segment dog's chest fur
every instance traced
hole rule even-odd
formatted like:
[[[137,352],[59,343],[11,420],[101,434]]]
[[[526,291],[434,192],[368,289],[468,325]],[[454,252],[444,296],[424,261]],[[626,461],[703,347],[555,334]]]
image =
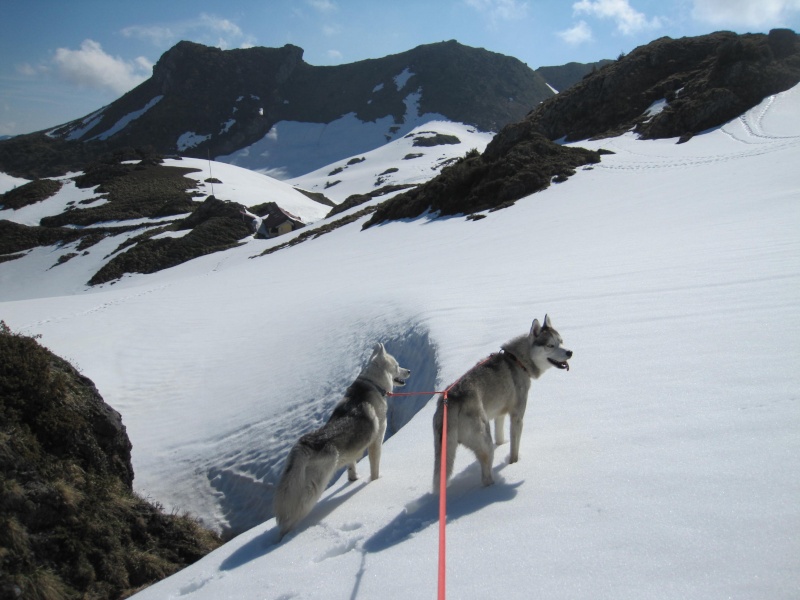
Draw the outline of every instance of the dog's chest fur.
[[[461,406],[462,410],[482,410],[490,420],[500,415],[515,412],[526,403],[531,383],[530,377],[522,367],[513,363],[511,357],[499,353],[490,357],[487,361],[476,366],[466,373],[453,388],[449,396],[451,402]]]

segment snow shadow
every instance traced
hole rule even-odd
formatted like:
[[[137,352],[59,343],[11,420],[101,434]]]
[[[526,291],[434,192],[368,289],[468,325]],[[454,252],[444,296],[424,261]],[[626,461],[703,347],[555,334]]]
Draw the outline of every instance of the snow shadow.
[[[401,388],[395,388],[396,392],[409,393],[435,390],[438,373],[438,365],[435,349],[429,338],[427,330],[420,328],[412,328],[401,335],[391,338],[384,343],[386,350],[395,357],[400,365],[411,370],[411,376],[408,380],[407,385]],[[404,426],[435,396],[427,394],[388,397],[387,426],[384,440],[387,440]]]
[[[289,532],[283,540],[279,540],[279,531],[277,526],[271,528],[238,548],[220,564],[220,571],[228,571],[236,569],[252,561],[260,558],[270,553],[282,544],[290,543],[292,538],[298,533],[315,526],[364,487],[367,482],[351,482],[347,481],[332,494],[319,502],[314,508],[311,513],[302,520],[297,528]]]
[[[220,508],[227,522],[224,533],[227,537],[237,535],[271,518],[274,493],[290,448],[303,433],[327,421],[331,407],[340,399],[350,381],[340,383],[337,387],[321,391],[320,396],[300,405],[303,410],[312,409],[318,412],[313,414],[289,413],[282,416],[280,421],[276,419],[250,425],[246,431],[235,432],[223,442],[230,450],[206,470],[209,484],[216,493]],[[395,391],[412,392],[434,390],[438,375],[438,365],[435,348],[426,329],[420,325],[405,323],[398,326],[388,334],[377,337],[402,366],[411,370],[411,375],[406,386]],[[434,396],[425,394],[388,398],[386,440],[395,434],[413,418]],[[331,482],[337,482],[343,469],[335,474]]]
[[[474,465],[452,479],[447,490],[447,519],[448,523],[475,512],[491,504],[510,501],[517,495],[517,489],[523,482],[508,484],[497,474],[505,465],[498,466],[494,470],[495,484],[485,488],[481,486],[479,468]],[[439,518],[439,495],[428,493],[406,505],[404,509],[392,521],[372,535],[363,545],[363,551],[373,553],[380,552],[405,541],[413,535],[432,525],[437,525]]]

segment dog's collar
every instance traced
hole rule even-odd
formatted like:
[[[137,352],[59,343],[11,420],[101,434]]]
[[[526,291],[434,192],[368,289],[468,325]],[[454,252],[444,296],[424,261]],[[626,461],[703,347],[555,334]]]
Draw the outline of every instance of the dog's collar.
[[[525,371],[529,376],[531,373],[528,367],[515,355],[511,352],[504,348],[501,351],[501,352]]]
[[[369,385],[375,388],[381,395],[385,397],[388,395],[388,391],[381,386],[374,382],[365,378],[357,377],[355,381],[360,381]]]

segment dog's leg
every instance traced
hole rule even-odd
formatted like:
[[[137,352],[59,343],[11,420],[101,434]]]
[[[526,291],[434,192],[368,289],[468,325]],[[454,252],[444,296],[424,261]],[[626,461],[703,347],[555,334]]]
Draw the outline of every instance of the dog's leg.
[[[505,434],[505,414],[501,414],[495,418],[495,442],[498,446],[506,443]]]
[[[475,452],[481,465],[482,473],[482,482],[485,487],[494,483],[491,471],[493,463],[494,447],[491,435],[490,424],[486,419],[484,426],[484,434],[481,439],[482,443],[480,449]]]
[[[368,447],[368,452],[370,467],[371,480],[377,480],[379,477],[379,471],[382,447],[382,443],[384,438],[386,427],[386,421],[384,420],[379,423],[377,432],[374,440]]]
[[[355,481],[358,479],[358,475],[356,469],[356,464],[355,462],[348,464],[348,480],[351,481]]]
[[[376,439],[368,448],[368,454],[370,466],[370,472],[371,480],[375,480],[379,478],[379,470],[382,446],[382,439]]]
[[[510,443],[511,447],[509,459],[509,463],[516,463],[519,459],[519,451],[520,441],[523,425],[523,414],[512,414],[511,418],[510,433]]]
[[[460,441],[474,452],[478,460],[481,467],[482,482],[485,487],[494,483],[493,477],[491,471],[493,463],[494,445],[491,434],[491,426],[489,421],[483,414],[480,418],[471,419],[467,422],[469,430],[464,432],[460,437]]]
[[[303,444],[301,439],[292,450],[287,461],[287,465],[279,483],[274,500],[274,508],[281,538],[311,511],[323,492],[335,472],[338,454],[334,448],[327,447],[315,452]]]

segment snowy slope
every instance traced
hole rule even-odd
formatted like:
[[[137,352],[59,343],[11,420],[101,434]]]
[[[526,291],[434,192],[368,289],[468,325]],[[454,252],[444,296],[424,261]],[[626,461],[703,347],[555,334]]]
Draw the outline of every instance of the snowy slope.
[[[447,121],[432,121],[413,129],[398,139],[365,153],[352,156],[306,174],[286,181],[291,184],[307,190],[322,193],[339,204],[352,194],[364,194],[385,186],[396,185],[417,185],[430,180],[444,168],[473,149],[483,152],[494,134],[482,132],[471,126]],[[423,146],[419,142],[439,134],[456,138],[458,143]]]
[[[495,486],[481,489],[474,458],[461,449],[448,497],[448,595],[453,598],[752,598],[791,599],[800,595],[800,451],[797,362],[800,357],[800,187],[795,171],[800,155],[800,87],[766,100],[741,118],[680,145],[673,140],[640,141],[628,136],[585,144],[614,150],[597,166],[475,223],[459,218],[392,223],[360,232],[360,222],[259,259],[257,239],[221,257],[208,256],[155,275],[130,277],[94,293],[0,302],[0,318],[76,363],[122,415],[132,439],[136,489],[176,509],[188,509],[216,526],[229,525],[245,511],[258,512],[290,443],[323,420],[379,339],[414,371],[411,390],[439,389],[512,336],[528,331],[531,319],[549,313],[574,355],[570,372],[550,372],[533,384],[518,464],[506,465],[507,445],[495,453]],[[201,561],[136,596],[147,599],[432,597],[436,591],[437,507],[431,495],[433,401],[385,444],[380,480],[355,482],[336,481],[298,531],[276,546],[274,520],[255,526]]]
[[[321,219],[330,211],[330,207],[312,200],[289,185],[268,176],[236,166],[224,163],[204,161],[199,159],[183,158],[178,160],[168,159],[164,161],[164,165],[194,168],[199,170],[186,176],[196,180],[206,194],[214,193],[217,198],[234,201],[247,206],[251,206],[270,201],[275,202],[282,208],[298,217],[304,222],[309,223]],[[210,176],[223,183],[204,183]]]
[[[231,154],[216,157],[217,161],[228,163],[259,171],[280,179],[296,177],[329,165],[345,157],[367,152],[401,138],[413,130],[430,122],[448,122],[447,117],[437,113],[419,113],[419,105],[422,95],[421,88],[408,93],[404,99],[405,113],[398,123],[392,115],[366,122],[359,120],[355,113],[348,113],[329,123],[315,123],[292,121],[280,121],[260,140]],[[401,91],[413,73],[406,69],[394,79],[397,89]]]
[[[123,241],[141,234],[143,230],[139,229],[106,238],[84,251],[75,252],[79,242],[31,249],[22,258],[0,263],[0,299],[5,300],[67,295],[92,291],[86,283],[110,258]],[[250,206],[272,201],[307,223],[320,221],[332,208],[311,199],[290,185],[262,174],[231,165],[198,159],[165,159],[164,165],[195,169],[188,177],[198,181],[197,202],[201,202],[213,193],[217,198],[233,201]],[[82,206],[97,206],[105,202],[93,188],[77,188],[73,179],[76,174],[72,173],[58,178],[64,184],[59,192],[46,200],[15,210],[10,209],[0,210],[0,218],[30,226],[38,225],[43,217],[61,214],[70,206],[98,198],[94,203]],[[141,219],[95,225],[141,225],[145,227],[156,227],[184,218],[185,214],[158,219]],[[0,193],[27,182],[4,174],[0,178]],[[67,262],[59,264],[59,259],[71,253],[79,254]],[[213,184],[205,181],[211,177],[222,182]],[[217,255],[217,261],[224,259]]]
[[[197,169],[186,176],[198,181],[198,203],[213,193],[218,198],[251,206],[272,201],[307,224],[325,225],[329,221],[324,219],[332,207],[312,200],[297,189],[321,193],[337,204],[355,194],[368,194],[384,186],[420,184],[433,178],[446,166],[473,149],[483,151],[493,136],[469,126],[445,121],[435,121],[416,128],[401,138],[372,151],[355,156],[293,180],[280,181],[264,174],[230,164],[191,158],[165,159],[164,165]],[[57,296],[90,291],[86,283],[110,258],[112,253],[127,239],[141,234],[141,229],[107,238],[67,262],[59,263],[63,256],[76,252],[77,243],[37,248],[28,251],[25,257],[0,264],[0,300],[17,300],[47,296]],[[43,217],[60,214],[68,207],[98,197],[94,188],[78,189],[73,181],[74,173],[59,178],[63,183],[62,189],[53,197],[18,210],[0,210],[0,218],[31,226],[38,225]],[[160,226],[183,217],[179,215],[160,219],[144,219],[98,225],[129,225]],[[426,147],[414,146],[414,141],[438,135],[450,136],[459,142]],[[0,194],[28,181],[0,173]],[[292,238],[292,234],[268,241],[267,247],[281,244]],[[217,262],[228,261],[228,253],[213,254]],[[259,253],[265,249],[263,241],[248,252]],[[186,269],[170,270],[170,276],[180,276]],[[386,199],[389,195],[381,195],[373,203]],[[105,201],[100,199],[93,204],[83,206],[96,206]],[[222,183],[206,182],[212,178]],[[340,213],[330,220],[342,218]]]

